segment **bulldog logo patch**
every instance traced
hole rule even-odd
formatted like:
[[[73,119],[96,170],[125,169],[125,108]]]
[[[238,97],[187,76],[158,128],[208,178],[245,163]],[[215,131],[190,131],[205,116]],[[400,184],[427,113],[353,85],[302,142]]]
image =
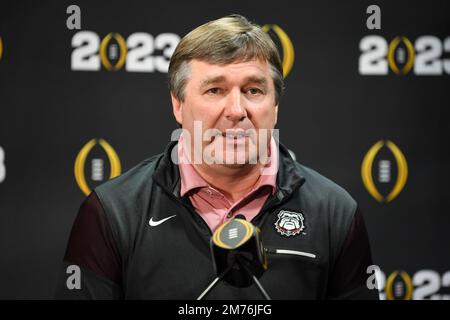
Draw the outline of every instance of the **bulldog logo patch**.
[[[302,213],[298,213],[290,211],[282,210],[278,214],[278,220],[274,223],[277,232],[284,236],[295,236],[305,229],[304,222],[304,217]]]

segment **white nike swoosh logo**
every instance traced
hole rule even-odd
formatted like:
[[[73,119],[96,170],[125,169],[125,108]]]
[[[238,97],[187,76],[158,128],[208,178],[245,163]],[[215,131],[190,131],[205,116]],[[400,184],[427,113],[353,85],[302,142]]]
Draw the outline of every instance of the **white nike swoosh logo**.
[[[153,218],[153,216],[149,221],[149,225],[152,227],[157,226],[172,218],[176,216],[177,215],[173,215],[158,221],[154,221]]]

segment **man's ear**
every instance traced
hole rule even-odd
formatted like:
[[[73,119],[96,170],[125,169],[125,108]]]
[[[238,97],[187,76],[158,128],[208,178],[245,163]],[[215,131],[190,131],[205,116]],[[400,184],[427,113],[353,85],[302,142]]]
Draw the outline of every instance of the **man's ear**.
[[[176,120],[181,126],[182,124],[182,103],[171,91],[171,98],[173,110],[173,113]]]

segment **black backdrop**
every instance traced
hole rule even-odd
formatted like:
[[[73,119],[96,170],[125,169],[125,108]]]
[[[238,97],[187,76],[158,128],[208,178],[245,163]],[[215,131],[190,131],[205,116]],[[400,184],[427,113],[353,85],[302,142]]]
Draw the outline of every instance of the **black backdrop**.
[[[279,125],[281,141],[292,150],[298,161],[315,169],[347,189],[359,203],[363,210],[371,240],[375,263],[381,267],[381,298],[450,299],[450,216],[445,204],[449,193],[448,119],[447,115],[450,72],[450,3],[446,1],[389,1],[376,3],[361,1],[270,1],[171,1],[0,1],[0,298],[51,298],[71,226],[84,195],[82,187],[91,189],[115,173],[126,171],[142,160],[163,150],[176,126],[172,115],[164,68],[174,41],[202,23],[232,13],[240,13],[261,25],[266,25],[286,60],[294,53],[293,65],[286,77],[286,92],[280,104]],[[375,3],[381,8],[381,30],[368,30],[366,8]],[[78,31],[68,29],[66,8],[73,3],[81,9],[81,27]],[[393,200],[386,198],[393,191],[397,190]],[[93,138],[93,149],[86,150]],[[120,55],[126,58],[121,66]],[[381,149],[375,150],[377,141]]]

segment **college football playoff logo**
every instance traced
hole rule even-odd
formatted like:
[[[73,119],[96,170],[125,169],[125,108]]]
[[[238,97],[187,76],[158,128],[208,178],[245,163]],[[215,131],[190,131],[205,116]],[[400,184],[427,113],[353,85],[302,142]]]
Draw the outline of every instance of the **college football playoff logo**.
[[[275,227],[277,232],[284,236],[295,236],[305,229],[304,222],[304,217],[302,213],[298,213],[290,211],[282,210],[278,213],[278,219],[275,223]]]

